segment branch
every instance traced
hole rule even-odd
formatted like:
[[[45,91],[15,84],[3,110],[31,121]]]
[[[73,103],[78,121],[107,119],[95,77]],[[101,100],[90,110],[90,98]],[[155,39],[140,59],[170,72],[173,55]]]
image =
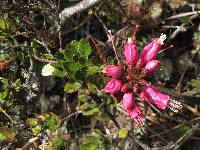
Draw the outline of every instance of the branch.
[[[194,132],[198,129],[199,125],[199,123],[198,123],[193,127],[191,128],[193,129],[191,129],[182,137],[175,143],[170,147],[170,150],[173,150],[171,149],[175,150],[179,149],[182,144],[189,138],[191,137]]]
[[[58,64],[58,61],[56,60],[51,60],[40,58],[36,55],[33,55],[33,58],[41,62],[53,64]]]
[[[198,14],[200,14],[200,12],[198,11],[194,11],[192,12],[180,13],[180,14],[172,16],[167,18],[166,20],[178,19],[179,18],[193,15]]]
[[[62,11],[59,15],[61,22],[61,24],[64,23],[67,18],[69,18],[76,13],[78,13],[91,7],[101,1],[102,0],[82,0],[81,2],[77,4],[70,7],[68,7],[63,10]]]

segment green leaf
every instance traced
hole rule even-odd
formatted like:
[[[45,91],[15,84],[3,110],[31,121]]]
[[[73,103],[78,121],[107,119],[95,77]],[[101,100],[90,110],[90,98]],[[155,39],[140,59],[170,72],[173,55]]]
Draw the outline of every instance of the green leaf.
[[[60,68],[54,68],[54,70],[52,74],[55,76],[60,77],[65,77],[67,74],[66,70],[62,69],[64,68],[58,67]]]
[[[96,108],[93,108],[87,111],[83,111],[83,115],[89,116],[94,115],[97,113],[101,112],[100,111],[99,107],[94,107]]]
[[[197,3],[196,6],[197,10],[200,10],[200,3]]]
[[[73,62],[75,63],[69,63],[69,69],[74,72],[81,69],[82,65],[78,62]]]
[[[84,142],[82,146],[81,145],[81,150],[98,150],[99,145],[103,143],[102,142],[99,137],[98,137],[94,135],[88,135],[84,138]]]
[[[12,141],[16,140],[15,139],[15,132],[14,134],[13,129],[12,131],[9,127],[5,126],[0,126],[0,132],[5,138],[5,140]]]
[[[110,150],[112,145],[112,138],[109,136],[104,136],[104,134],[100,133],[102,132],[98,130],[94,130],[96,131],[91,134],[86,135],[83,140],[83,144],[81,146],[81,150]]]
[[[6,139],[6,138],[1,132],[0,135],[0,142]]]
[[[0,92],[0,101],[4,100],[8,94],[8,92],[6,91],[2,92]]]
[[[32,131],[34,135],[35,135],[41,132],[42,128],[42,126],[38,125],[36,125],[33,129],[32,127]]]
[[[3,100],[4,100],[4,97],[5,99],[8,94],[8,88],[9,84],[8,86],[8,80],[4,78],[0,77],[1,84],[0,82],[1,86],[0,93],[0,101]]]
[[[126,138],[128,134],[128,130],[126,128],[122,128],[121,130],[120,128],[119,135],[118,133],[119,138]]]
[[[87,71],[88,75],[94,74],[102,71],[100,67],[96,66],[93,66],[89,67]]]
[[[44,76],[48,76],[52,75],[55,69],[51,64],[46,64],[42,69],[42,73],[40,73]]]
[[[53,139],[51,139],[48,143],[47,148],[46,146],[45,150],[58,150],[63,149],[65,145],[65,140],[67,140],[63,138],[62,140],[62,137],[56,136],[54,136]]]
[[[77,82],[71,83],[72,82],[68,82],[65,86],[64,91],[68,93],[72,93],[78,91],[81,86],[81,84]]]
[[[16,91],[20,91],[19,90],[21,86],[21,82],[20,79],[18,79],[13,83],[13,87]]]
[[[34,118],[30,118],[26,120],[26,123],[30,126],[36,126],[38,123],[38,119]]]
[[[2,82],[4,87],[8,87],[8,80],[4,78],[0,77],[0,81]]]
[[[50,115],[47,115],[46,119],[45,124],[51,131],[54,131],[58,129],[59,125],[59,119],[57,115],[51,112],[50,111]]]
[[[8,25],[3,18],[0,17],[0,29],[4,29],[3,30],[7,29]]]
[[[55,59],[53,55],[49,54],[44,54],[45,58],[48,59]]]
[[[73,57],[75,54],[72,50],[68,49],[64,49],[62,52],[64,55],[64,59],[68,62],[69,62],[73,61]]]
[[[86,74],[84,68],[80,68],[82,69],[77,71],[73,74],[75,75],[73,76],[76,81],[80,82],[85,81],[85,76]]]
[[[0,61],[8,59],[10,56],[7,54],[1,54],[0,57]]]
[[[178,138],[179,137],[180,138],[181,137],[185,134],[190,130],[190,127],[189,127],[185,125],[186,126],[182,126],[176,130]]]
[[[87,83],[87,88],[88,86],[89,91],[94,91],[92,92],[97,91],[97,89],[98,89],[96,85],[91,83]]]
[[[79,42],[79,49],[78,49],[80,54],[84,56],[86,59],[91,53],[91,47],[88,41],[84,39],[81,39]]]

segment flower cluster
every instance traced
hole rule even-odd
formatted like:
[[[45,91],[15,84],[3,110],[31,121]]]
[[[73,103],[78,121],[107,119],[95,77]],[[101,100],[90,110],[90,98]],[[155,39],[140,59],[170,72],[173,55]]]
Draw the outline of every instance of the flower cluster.
[[[166,35],[162,34],[159,39],[155,38],[148,44],[143,48],[140,54],[139,53],[136,45],[132,38],[129,38],[126,44],[125,43],[124,51],[125,63],[116,65],[107,65],[105,68],[105,73],[111,77],[106,85],[103,90],[104,92],[109,93],[115,96],[120,93],[123,93],[122,105],[127,112],[129,114],[130,118],[134,120],[136,124],[143,125],[142,118],[142,113],[140,109],[137,105],[134,99],[134,95],[139,95],[140,100],[146,101],[156,106],[161,109],[165,109],[168,108],[175,112],[182,108],[181,103],[172,99],[167,95],[163,93],[155,87],[149,84],[144,78],[148,76],[149,74],[154,72],[157,68],[160,62],[156,58],[157,54],[161,49],[163,42],[166,38]]]

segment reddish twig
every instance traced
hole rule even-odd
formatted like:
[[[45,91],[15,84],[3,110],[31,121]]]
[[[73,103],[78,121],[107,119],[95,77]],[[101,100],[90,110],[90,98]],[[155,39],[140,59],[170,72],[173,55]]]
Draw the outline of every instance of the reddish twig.
[[[100,52],[98,47],[94,39],[95,38],[91,38],[96,50],[98,53],[100,57],[100,58],[104,64],[107,64],[102,55],[101,52]]]

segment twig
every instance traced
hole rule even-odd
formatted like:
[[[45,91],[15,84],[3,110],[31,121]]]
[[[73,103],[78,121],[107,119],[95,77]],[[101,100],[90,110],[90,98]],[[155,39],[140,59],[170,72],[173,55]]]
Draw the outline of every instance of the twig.
[[[183,103],[184,108],[186,108],[194,114],[194,115],[199,116],[200,116],[200,113],[196,107],[196,109],[188,105]]]
[[[58,61],[54,60],[51,60],[40,58],[36,55],[33,55],[33,58],[41,62],[46,63],[54,64],[58,64]]]
[[[180,13],[180,14],[169,17],[165,20],[169,20],[176,19],[183,17],[190,16],[196,14],[200,14],[200,12],[198,11],[194,11],[192,12]]]
[[[65,113],[67,108],[67,93],[66,92],[64,92],[64,96],[63,96],[63,112]],[[62,81],[65,82],[65,81]],[[64,79],[63,79],[64,80]],[[61,122],[62,122],[62,121]]]
[[[70,114],[66,117],[61,120],[61,123],[66,120],[73,116],[81,113],[81,111],[78,111]]]
[[[34,41],[43,46],[49,54],[51,54],[51,50],[49,49],[47,45],[44,41],[40,41],[36,39],[34,39]]]
[[[191,120],[178,125],[166,131],[160,133],[156,135],[152,135],[146,138],[151,138],[156,136],[165,134],[174,130],[186,124],[192,123],[192,122],[200,120],[200,117],[196,118]]]
[[[119,30],[112,36],[113,38],[113,39],[121,33],[125,31],[127,28],[128,30],[128,26],[125,26],[125,27]],[[105,44],[109,44],[107,43],[111,42],[111,39],[108,39]]]
[[[113,38],[111,31],[112,30],[108,30],[108,29],[104,23],[101,19],[97,14],[96,12],[95,15],[96,17],[103,27],[109,40],[111,41],[112,45],[116,58],[118,62],[119,65],[120,61],[118,57],[114,43]]]
[[[95,17],[96,17],[103,27],[105,31],[108,38],[109,38],[109,34],[108,29],[102,20],[97,14],[98,13],[94,13]]]
[[[30,65],[29,66],[29,70],[28,68],[30,75],[33,71],[33,61],[30,50],[28,49],[30,48],[27,48],[28,54]]]
[[[120,129],[120,127],[118,123],[112,113],[110,113],[107,109],[106,107],[105,110],[105,111],[114,123],[117,128]]]
[[[96,49],[98,54],[100,58],[104,64],[107,64],[103,57],[102,56],[101,52],[100,52],[98,47],[94,39],[92,38],[91,37],[93,44],[94,42],[95,49]]]
[[[187,31],[187,30],[184,26],[186,25],[184,24],[183,24],[179,26],[161,26],[164,28],[168,28],[166,29],[172,28],[170,29],[175,29],[172,34],[171,34],[167,40],[169,41],[170,40],[175,38],[178,33]]]
[[[163,141],[167,143],[169,142],[164,138],[162,137],[152,129],[149,127],[147,126],[149,125],[145,125],[145,127],[153,133],[159,138]]]
[[[12,124],[13,122],[13,121],[11,117],[0,107],[0,111],[11,121]]]
[[[78,29],[82,26],[89,21],[94,14],[93,11],[90,13],[89,14],[83,21],[84,22],[80,22],[82,23],[76,25],[75,27],[64,32],[63,32],[62,36],[63,34],[63,36],[68,34]]]
[[[76,13],[80,13],[82,11],[87,9],[100,2],[101,1],[103,0],[83,0],[77,4],[70,7],[68,7],[63,10],[62,11],[59,15],[61,23],[62,24],[64,23],[67,18],[69,18]]]
[[[113,35],[112,34],[112,38],[113,39],[109,38],[104,45],[105,46],[101,49],[105,49],[105,48],[107,45],[110,46],[108,45],[111,41],[112,43],[112,39],[113,40],[123,32],[127,29],[128,29],[128,26],[125,27],[119,30]],[[107,50],[106,50],[101,54],[107,53]]]
[[[191,129],[182,137],[175,143],[169,148],[172,150],[173,149],[174,150],[179,149],[177,148],[181,148],[180,147],[186,140],[192,136],[192,135],[196,130],[199,126],[199,123],[198,123],[193,127],[191,128],[193,129]]]
[[[58,31],[59,43],[59,51],[63,50],[62,49],[62,40],[61,27],[61,21],[59,17],[58,27]],[[58,0],[58,10],[60,10],[60,0]],[[59,14],[58,13],[58,15],[59,15]]]
[[[129,136],[134,139],[135,142],[145,150],[151,150],[151,148],[147,145],[139,140],[139,139],[135,137],[130,133],[129,132]]]
[[[21,149],[21,150],[25,150],[29,149],[29,146],[39,139],[39,137],[35,137],[30,139],[29,139]]]
[[[189,65],[187,65],[184,70],[180,78],[178,83],[177,84],[175,89],[179,92],[177,93],[180,93],[182,82],[187,71],[189,67]],[[195,52],[190,60],[191,61],[195,58],[199,51],[200,50],[196,50],[196,52]]]
[[[111,40],[111,41],[115,55],[118,62],[119,65],[120,63],[120,61],[116,51],[116,48],[114,44],[113,37],[111,31],[111,29],[109,32]]]

